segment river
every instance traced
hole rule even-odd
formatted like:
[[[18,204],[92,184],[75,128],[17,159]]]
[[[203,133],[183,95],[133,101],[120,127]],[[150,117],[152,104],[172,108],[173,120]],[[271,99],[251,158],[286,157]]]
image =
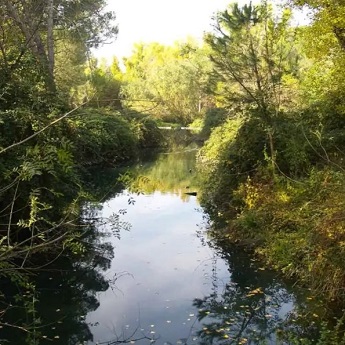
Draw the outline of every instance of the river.
[[[177,344],[289,344],[279,340],[288,331],[305,335],[313,331],[318,315],[304,319],[312,299],[306,290],[293,288],[276,273],[263,267],[251,253],[218,240],[211,229],[212,223],[199,204],[197,195],[198,191],[195,169],[195,151],[162,154],[153,160],[144,160],[122,171],[122,179],[127,185],[127,189],[121,189],[116,182],[118,174],[115,170],[107,173],[108,183],[103,190],[103,201],[99,204],[85,204],[83,219],[97,219],[91,227],[92,235],[84,239],[85,244],[92,244],[82,259],[61,257],[54,261],[50,269],[36,276],[37,303],[34,317],[38,326],[29,338],[18,338],[15,331],[0,333],[0,344],[88,344]],[[18,312],[12,318],[18,318]]]
[[[119,214],[124,230],[109,238],[116,251],[109,270],[104,274],[113,283],[108,290],[99,294],[99,308],[87,315],[87,322],[92,325],[93,342],[88,344],[114,344],[128,342],[139,344],[222,344],[260,344],[265,341],[269,344],[278,344],[277,334],[289,323],[295,322],[295,306],[305,298],[304,292],[297,294],[273,272],[265,269],[250,254],[239,248],[218,248],[209,235],[210,221],[200,206],[196,196],[185,194],[197,192],[196,177],[194,173],[195,152],[161,155],[153,162],[140,163],[132,167],[136,177],[131,183],[137,193],[125,190],[104,203],[99,216],[109,220],[113,214]]]

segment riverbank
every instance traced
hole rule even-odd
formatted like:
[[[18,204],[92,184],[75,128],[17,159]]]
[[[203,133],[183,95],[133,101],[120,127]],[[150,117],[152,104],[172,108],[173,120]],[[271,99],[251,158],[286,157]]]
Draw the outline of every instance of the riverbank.
[[[84,240],[89,227],[88,223],[81,220],[82,206],[86,200],[98,202],[102,196],[97,185],[92,185],[90,177],[90,167],[114,167],[137,157],[141,149],[160,145],[162,137],[154,121],[138,116],[124,116],[116,111],[84,108],[62,114],[57,112],[40,118],[28,110],[0,112],[0,132],[1,136],[0,171],[1,186],[0,191],[0,217],[2,226],[0,241],[0,261],[2,278],[25,289],[30,281],[28,272],[33,272],[42,266],[42,260],[35,259],[45,257],[47,262],[52,262],[63,252],[67,259],[70,255],[82,255],[86,248]]]
[[[343,259],[345,252],[345,227],[344,208],[345,176],[340,157],[329,150],[329,162],[325,162],[321,157],[317,158],[308,142],[299,156],[290,156],[286,142],[296,141],[304,135],[299,127],[291,120],[282,117],[275,133],[275,144],[277,148],[274,165],[266,150],[269,145],[269,138],[254,119],[230,119],[213,131],[210,138],[199,152],[197,165],[202,181],[201,204],[210,215],[215,228],[220,227],[219,236],[226,239],[229,243],[250,247],[267,266],[278,270],[286,277],[311,290],[312,295],[325,301],[325,308],[333,308],[334,314],[342,320],[342,307],[345,301],[345,264]],[[324,344],[336,344],[342,339],[341,326],[336,333],[336,340]],[[290,133],[284,132],[289,125]]]

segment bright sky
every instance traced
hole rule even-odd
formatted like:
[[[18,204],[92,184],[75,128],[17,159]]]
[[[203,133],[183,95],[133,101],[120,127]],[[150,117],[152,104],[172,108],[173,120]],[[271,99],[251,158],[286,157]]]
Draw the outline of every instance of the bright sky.
[[[109,60],[116,55],[121,61],[122,57],[131,55],[133,44],[139,42],[157,42],[169,45],[178,40],[183,40],[190,36],[201,39],[204,31],[208,31],[211,29],[212,17],[217,11],[226,9],[227,5],[234,1],[230,0],[108,0],[108,10],[115,11],[117,18],[117,22],[119,29],[118,37],[114,43],[105,45],[94,54],[98,58],[104,57]],[[236,0],[241,5],[250,2],[245,0]],[[281,0],[275,1],[280,4]],[[258,2],[254,0],[253,3]]]
[[[211,18],[213,14],[219,10],[224,10],[232,0],[108,0],[108,9],[115,11],[117,18],[117,22],[119,29],[119,33],[115,42],[101,48],[95,53],[96,57],[105,57],[108,59],[115,55],[119,58],[131,55],[133,44],[139,42],[159,42],[163,44],[171,44],[177,40],[182,40],[190,36],[198,38],[202,38],[204,31],[208,31],[212,22]],[[245,3],[245,0],[240,0],[239,3]]]

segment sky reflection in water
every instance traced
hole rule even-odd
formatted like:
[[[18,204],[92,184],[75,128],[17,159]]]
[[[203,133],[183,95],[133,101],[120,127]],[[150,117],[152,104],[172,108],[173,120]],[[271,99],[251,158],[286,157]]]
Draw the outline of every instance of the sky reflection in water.
[[[90,322],[102,321],[101,325],[92,329],[96,340],[110,340],[114,338],[114,328],[119,335],[124,328],[127,336],[137,327],[142,328],[147,332],[155,331],[156,336],[161,335],[160,340],[170,340],[188,336],[196,314],[191,301],[196,297],[201,297],[209,293],[212,285],[211,276],[211,261],[213,253],[211,249],[202,245],[200,240],[197,236],[198,224],[202,224],[204,215],[196,210],[200,207],[195,198],[190,198],[189,202],[184,202],[176,195],[156,193],[152,195],[143,195],[135,196],[135,205],[127,205],[128,194],[124,193],[106,204],[103,211],[106,217],[120,209],[127,208],[127,214],[123,216],[123,220],[129,221],[132,226],[130,232],[122,232],[120,241],[114,238],[115,254],[111,271],[106,275],[118,274],[122,272],[129,273],[116,281],[116,287],[99,296],[101,304],[97,311],[88,316]],[[223,260],[219,260],[217,270],[219,279],[228,280],[229,273]],[[194,313],[194,317],[189,315]]]
[[[108,217],[114,212],[124,209],[128,212],[120,218],[131,223],[131,231],[122,231],[120,240],[114,237],[111,240],[115,248],[115,255],[111,268],[106,274],[106,278],[117,280],[110,290],[99,294],[100,307],[87,316],[87,322],[97,325],[91,327],[94,337],[94,342],[114,343],[118,340],[138,339],[144,336],[158,339],[156,344],[210,344],[212,340],[216,344],[226,341],[229,333],[223,326],[232,323],[236,332],[241,333],[237,340],[245,339],[246,331],[236,330],[250,312],[245,306],[232,305],[235,318],[231,319],[231,315],[223,315],[212,309],[218,303],[225,311],[235,301],[247,296],[249,292],[260,282],[254,281],[252,286],[243,287],[230,283],[231,275],[227,261],[219,257],[215,250],[209,247],[201,238],[205,238],[203,216],[196,198],[192,197],[184,201],[176,194],[156,192],[150,195],[134,195],[124,192],[103,205],[102,216]],[[269,322],[277,322],[292,306],[292,297],[284,290],[278,291],[278,295],[284,295],[275,306],[276,313],[269,316]],[[262,307],[260,303],[267,300],[259,297],[259,302],[255,302],[256,310],[261,311]],[[150,344],[149,339],[135,341],[136,344]],[[221,330],[212,329],[212,325],[216,319],[222,320],[215,325]],[[129,196],[134,197],[135,205],[128,205]],[[197,318],[205,311],[207,312],[200,324]],[[255,321],[260,329],[260,322],[252,316],[247,322]],[[263,327],[269,328],[265,315],[261,315],[265,320]],[[261,333],[270,333],[265,328]],[[268,300],[267,308],[272,306]],[[247,339],[248,343],[255,343]]]

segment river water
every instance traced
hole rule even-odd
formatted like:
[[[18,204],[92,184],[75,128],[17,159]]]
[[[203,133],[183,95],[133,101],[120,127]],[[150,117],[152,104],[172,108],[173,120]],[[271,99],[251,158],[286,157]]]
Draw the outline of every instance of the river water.
[[[101,204],[88,203],[84,206],[83,219],[86,224],[90,223],[90,231],[81,240],[84,247],[84,255],[60,255],[48,260],[48,253],[37,257],[40,269],[31,273],[32,281],[27,288],[14,291],[13,286],[1,281],[1,290],[5,299],[5,320],[0,313],[0,344],[26,344],[30,345],[47,344],[69,345],[90,344],[157,344],[161,345],[176,344],[200,345],[219,344],[295,344],[299,343],[280,340],[290,332],[305,339],[314,331],[318,316],[313,299],[306,290],[293,288],[291,284],[284,282],[278,274],[263,267],[252,254],[218,238],[216,231],[212,231],[212,222],[203,211],[198,200],[198,190],[198,184],[195,172],[195,150],[171,154],[162,154],[154,159],[142,161],[122,171],[121,181],[125,181],[126,189],[118,184],[118,172],[112,170],[106,174],[94,174],[93,190],[102,200]]]
[[[86,319],[94,338],[87,344],[113,344],[124,343],[149,344],[260,344],[264,341],[268,344],[278,344],[277,335],[283,332],[286,325],[296,322],[297,308],[305,298],[304,292],[296,292],[278,278],[276,273],[267,270],[258,263],[253,256],[241,249],[216,245],[209,233],[210,223],[199,204],[197,197],[186,193],[197,192],[194,171],[195,152],[161,155],[155,162],[139,164],[132,168],[136,177],[132,183],[136,192],[125,190],[104,203],[99,215],[104,219],[111,219],[116,214],[116,226],[124,228],[107,238],[116,250],[110,268],[104,273],[107,280],[111,282],[108,290],[98,294],[99,308],[88,314]],[[111,224],[105,227],[111,233]]]

